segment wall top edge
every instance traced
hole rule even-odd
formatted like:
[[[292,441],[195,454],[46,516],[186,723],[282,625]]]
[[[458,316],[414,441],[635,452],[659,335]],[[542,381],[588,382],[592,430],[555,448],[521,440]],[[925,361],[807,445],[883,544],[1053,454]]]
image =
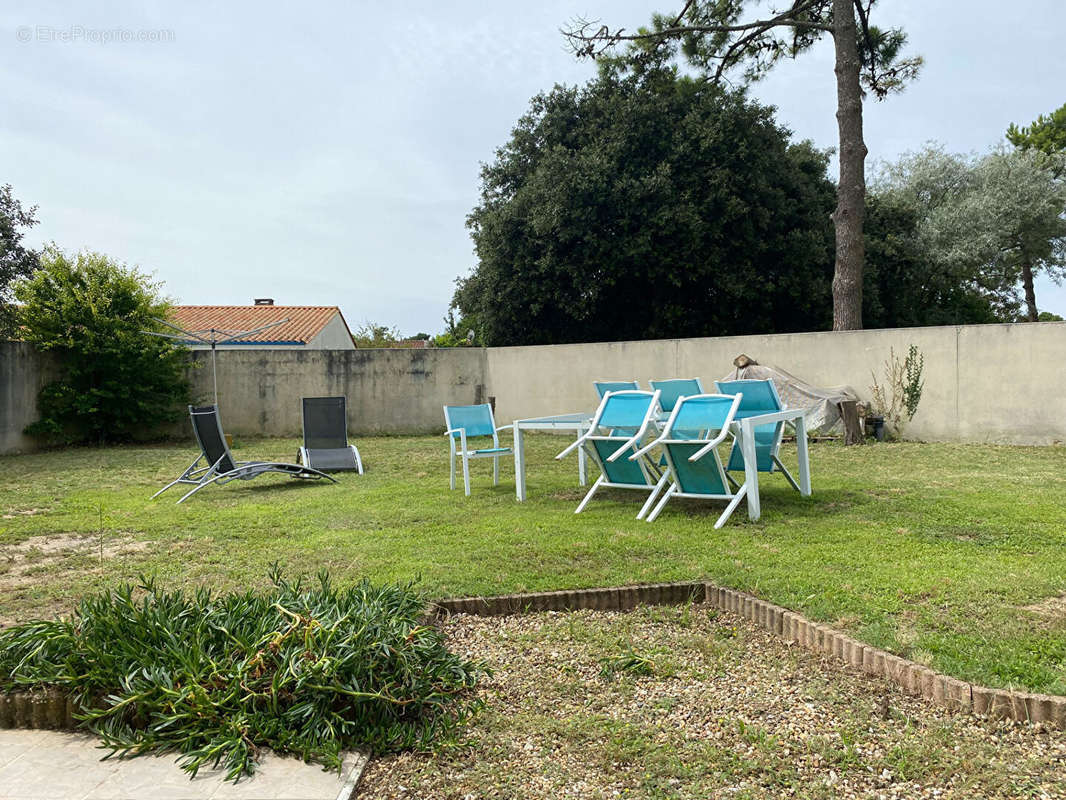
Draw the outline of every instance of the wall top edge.
[[[1030,322],[996,323],[938,326],[920,326],[893,328],[875,328],[841,331],[806,331],[765,334],[741,334],[718,336],[667,338],[657,339],[574,342],[570,343],[531,345],[515,345],[483,348],[491,351],[504,350],[519,350],[529,348],[557,348],[584,347],[592,345],[628,345],[750,339],[763,338],[808,337],[832,335],[838,337],[857,336],[875,334],[927,331],[951,331],[982,330],[994,328],[1048,328],[1052,326],[1062,326],[1066,329],[1066,322],[1059,321],[1049,322]]]

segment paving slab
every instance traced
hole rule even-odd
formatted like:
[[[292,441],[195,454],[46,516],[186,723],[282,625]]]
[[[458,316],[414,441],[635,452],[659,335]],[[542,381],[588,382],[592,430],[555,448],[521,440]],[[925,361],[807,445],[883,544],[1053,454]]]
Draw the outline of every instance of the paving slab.
[[[253,776],[235,783],[224,781],[224,770],[201,770],[193,780],[177,764],[175,755],[100,760],[107,751],[101,749],[96,738],[88,735],[53,731],[23,730],[0,730],[0,799],[5,800],[130,800],[149,797],[153,800],[348,800],[367,760],[360,753],[348,753],[340,773],[268,752],[263,755]]]

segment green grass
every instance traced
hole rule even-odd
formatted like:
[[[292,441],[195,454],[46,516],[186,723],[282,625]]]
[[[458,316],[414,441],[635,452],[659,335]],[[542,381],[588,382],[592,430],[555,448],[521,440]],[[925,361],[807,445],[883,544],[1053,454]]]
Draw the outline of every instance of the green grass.
[[[1066,449],[906,443],[847,448],[825,443],[812,445],[813,497],[803,499],[778,476],[762,476],[763,517],[757,524],[748,522],[743,504],[720,532],[711,528],[722,504],[673,501],[655,524],[634,520],[641,501],[635,492],[601,492],[581,516],[571,513],[584,492],[576,484],[576,461],[554,462],[564,438],[527,436],[529,500],[521,505],[514,500],[512,464],[504,459],[500,487],[492,488],[490,462],[474,462],[473,497],[449,491],[444,437],[363,438],[358,441],[369,472],[340,476],[340,485],[305,485],[272,476],[205,490],[179,507],[177,488],[153,503],[148,496],[182,470],[194,455],[188,445],[69,450],[0,458],[0,618],[8,622],[66,611],[86,592],[149,572],[173,587],[205,583],[217,588],[266,586],[268,566],[276,560],[289,575],[327,567],[340,583],[366,576],[377,582],[416,579],[431,596],[486,594],[702,578],[746,591],[846,629],[865,641],[929,664],[940,671],[986,685],[1066,693],[1066,617],[1024,611],[1024,607],[1066,593]],[[274,439],[240,443],[238,458],[293,460],[298,442]]]

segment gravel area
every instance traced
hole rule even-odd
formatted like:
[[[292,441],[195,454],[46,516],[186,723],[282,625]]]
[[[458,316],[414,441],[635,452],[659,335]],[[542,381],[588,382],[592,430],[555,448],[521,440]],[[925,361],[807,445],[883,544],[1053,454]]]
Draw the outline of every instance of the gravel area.
[[[1066,732],[954,714],[907,695],[890,683],[857,673],[837,661],[799,649],[741,619],[704,605],[644,608],[631,612],[558,612],[491,618],[456,615],[443,624],[454,650],[485,662],[495,671],[480,687],[487,706],[466,728],[463,740],[432,754],[401,754],[372,760],[356,793],[361,798],[744,798],[785,797],[836,798],[1066,798]]]

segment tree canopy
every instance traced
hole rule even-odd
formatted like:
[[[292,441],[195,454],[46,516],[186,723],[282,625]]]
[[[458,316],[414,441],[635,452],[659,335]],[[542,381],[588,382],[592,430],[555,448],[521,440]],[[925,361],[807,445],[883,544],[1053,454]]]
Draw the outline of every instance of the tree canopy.
[[[1027,319],[1038,320],[1033,277],[1041,272],[1058,281],[1066,276],[1066,186],[1062,178],[1062,158],[1034,150],[994,150],[980,157],[953,156],[934,144],[884,167],[873,190],[882,200],[910,209],[915,215],[918,241],[931,281],[944,280],[984,299],[999,320],[1016,319],[1023,293]]]
[[[37,267],[39,254],[21,243],[26,230],[37,224],[36,207],[25,208],[13,195],[11,184],[0,186],[0,337],[11,335],[14,329],[14,315],[11,305],[13,284],[16,280],[30,276]]]
[[[27,432],[55,442],[103,442],[143,437],[157,424],[178,418],[181,403],[188,400],[189,386],[183,375],[186,360],[182,349],[161,338],[143,332],[159,328],[155,318],[164,317],[169,304],[158,294],[159,287],[135,269],[128,268],[98,253],[84,252],[71,257],[52,246],[42,253],[39,270],[30,278],[15,284],[15,297],[23,304],[17,311],[24,339],[60,357],[61,377],[43,388],[37,401],[41,419],[28,428]]]
[[[866,245],[866,268],[864,272],[863,317],[867,328],[880,328],[991,323],[1015,319],[1018,305],[1010,292],[995,294],[983,289],[980,284],[935,259],[931,259],[924,245],[918,208],[903,198],[871,192],[867,196],[865,233]]]
[[[761,0],[686,0],[679,13],[653,15],[652,27],[630,32],[578,19],[566,35],[577,55],[601,57],[621,41],[631,45],[624,62],[639,64],[649,56],[671,55],[679,47],[684,56],[714,82],[737,71],[745,82],[758,79],[783,58],[793,58],[810,48],[818,39],[829,33],[834,43],[839,145],[839,177],[836,208],[833,214],[835,229],[835,265],[833,281],[833,328],[840,330],[861,328],[864,257],[863,235],[866,155],[862,122],[863,87],[880,99],[901,88],[921,70],[922,58],[901,56],[907,35],[900,29],[880,29],[870,21],[877,0],[792,0],[781,7],[768,8]]]
[[[806,143],[793,145],[768,108],[704,82],[678,76],[673,69],[655,65],[628,75],[607,67],[584,88],[559,87],[536,97],[493,162],[482,168],[481,200],[467,219],[479,261],[473,273],[459,282],[454,303],[464,318],[476,321],[479,340],[489,345],[550,343],[826,329],[830,324],[829,278],[831,274],[833,186],[826,177],[827,156]]]
[[[1066,153],[1066,104],[1048,115],[1041,115],[1032,123],[1028,126],[1020,127],[1011,122],[1007,130],[1006,137],[1011,144],[1020,149],[1035,149],[1047,154]]]

